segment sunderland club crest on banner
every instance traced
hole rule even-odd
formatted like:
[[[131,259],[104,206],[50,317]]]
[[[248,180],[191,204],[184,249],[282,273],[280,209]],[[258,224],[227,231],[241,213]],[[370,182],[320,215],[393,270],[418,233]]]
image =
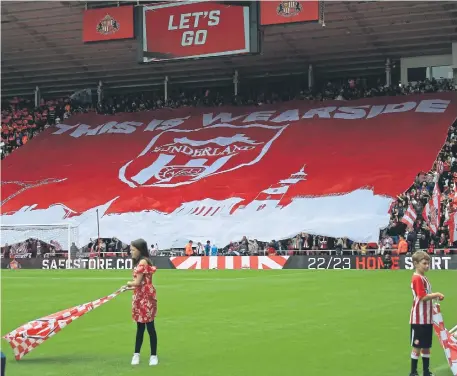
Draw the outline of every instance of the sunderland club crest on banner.
[[[283,1],[278,5],[277,10],[277,14],[280,16],[286,17],[290,17],[294,16],[298,14],[302,11],[302,6],[299,1]]]
[[[116,33],[119,30],[120,26],[118,22],[118,21],[108,14],[97,24],[97,32],[103,35],[108,35]]]
[[[219,124],[206,128],[202,128],[195,130],[179,130],[173,129],[165,131],[155,136],[137,158],[129,162],[120,169],[119,176],[120,180],[132,187],[174,187],[194,183],[204,178],[256,164],[264,157],[274,142],[288,126],[272,126],[257,124],[238,126],[227,124]]]

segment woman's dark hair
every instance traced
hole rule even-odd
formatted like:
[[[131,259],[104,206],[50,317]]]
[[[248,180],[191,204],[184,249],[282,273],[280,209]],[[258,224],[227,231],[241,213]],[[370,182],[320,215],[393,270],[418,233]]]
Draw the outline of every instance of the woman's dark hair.
[[[149,265],[153,265],[150,259],[149,258],[149,254],[148,250],[147,243],[145,240],[140,238],[131,242],[131,245],[138,249],[140,253],[140,255],[138,259],[133,259],[133,267],[137,266],[139,262],[143,259],[147,261]]]

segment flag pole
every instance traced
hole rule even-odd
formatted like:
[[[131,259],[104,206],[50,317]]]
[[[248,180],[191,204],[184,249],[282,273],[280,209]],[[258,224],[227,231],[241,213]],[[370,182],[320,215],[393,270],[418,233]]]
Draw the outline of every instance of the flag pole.
[[[457,334],[457,325],[448,331],[450,332],[448,333],[453,334],[451,335]]]
[[[99,211],[100,210],[96,209],[97,219],[97,241],[98,253],[98,257],[100,257],[100,233],[99,216]]]

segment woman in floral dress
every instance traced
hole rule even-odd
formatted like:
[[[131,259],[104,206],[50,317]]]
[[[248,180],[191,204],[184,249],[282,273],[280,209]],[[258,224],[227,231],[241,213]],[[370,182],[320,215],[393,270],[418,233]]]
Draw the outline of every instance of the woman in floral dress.
[[[146,241],[141,238],[132,242],[130,246],[131,255],[133,260],[133,281],[127,282],[127,287],[133,289],[132,312],[132,318],[137,324],[137,329],[135,346],[135,350],[131,364],[138,365],[140,360],[140,352],[143,341],[144,334],[146,327],[149,334],[151,353],[149,364],[151,366],[158,364],[157,349],[157,337],[154,320],[157,312],[157,307],[156,290],[152,283],[152,276],[156,271],[156,267],[153,266],[149,258],[148,249]]]

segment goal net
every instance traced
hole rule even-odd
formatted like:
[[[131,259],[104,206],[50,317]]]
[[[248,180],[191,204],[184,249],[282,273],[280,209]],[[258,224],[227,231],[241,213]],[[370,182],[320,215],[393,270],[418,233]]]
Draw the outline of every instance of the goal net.
[[[71,259],[72,243],[79,249],[79,240],[78,227],[71,224],[34,225],[33,224],[7,225],[1,224],[0,243],[3,248],[7,243],[11,248],[11,254],[20,257],[25,254],[28,254],[32,247],[37,253],[37,256],[44,256],[48,253],[51,255],[60,255]]]

